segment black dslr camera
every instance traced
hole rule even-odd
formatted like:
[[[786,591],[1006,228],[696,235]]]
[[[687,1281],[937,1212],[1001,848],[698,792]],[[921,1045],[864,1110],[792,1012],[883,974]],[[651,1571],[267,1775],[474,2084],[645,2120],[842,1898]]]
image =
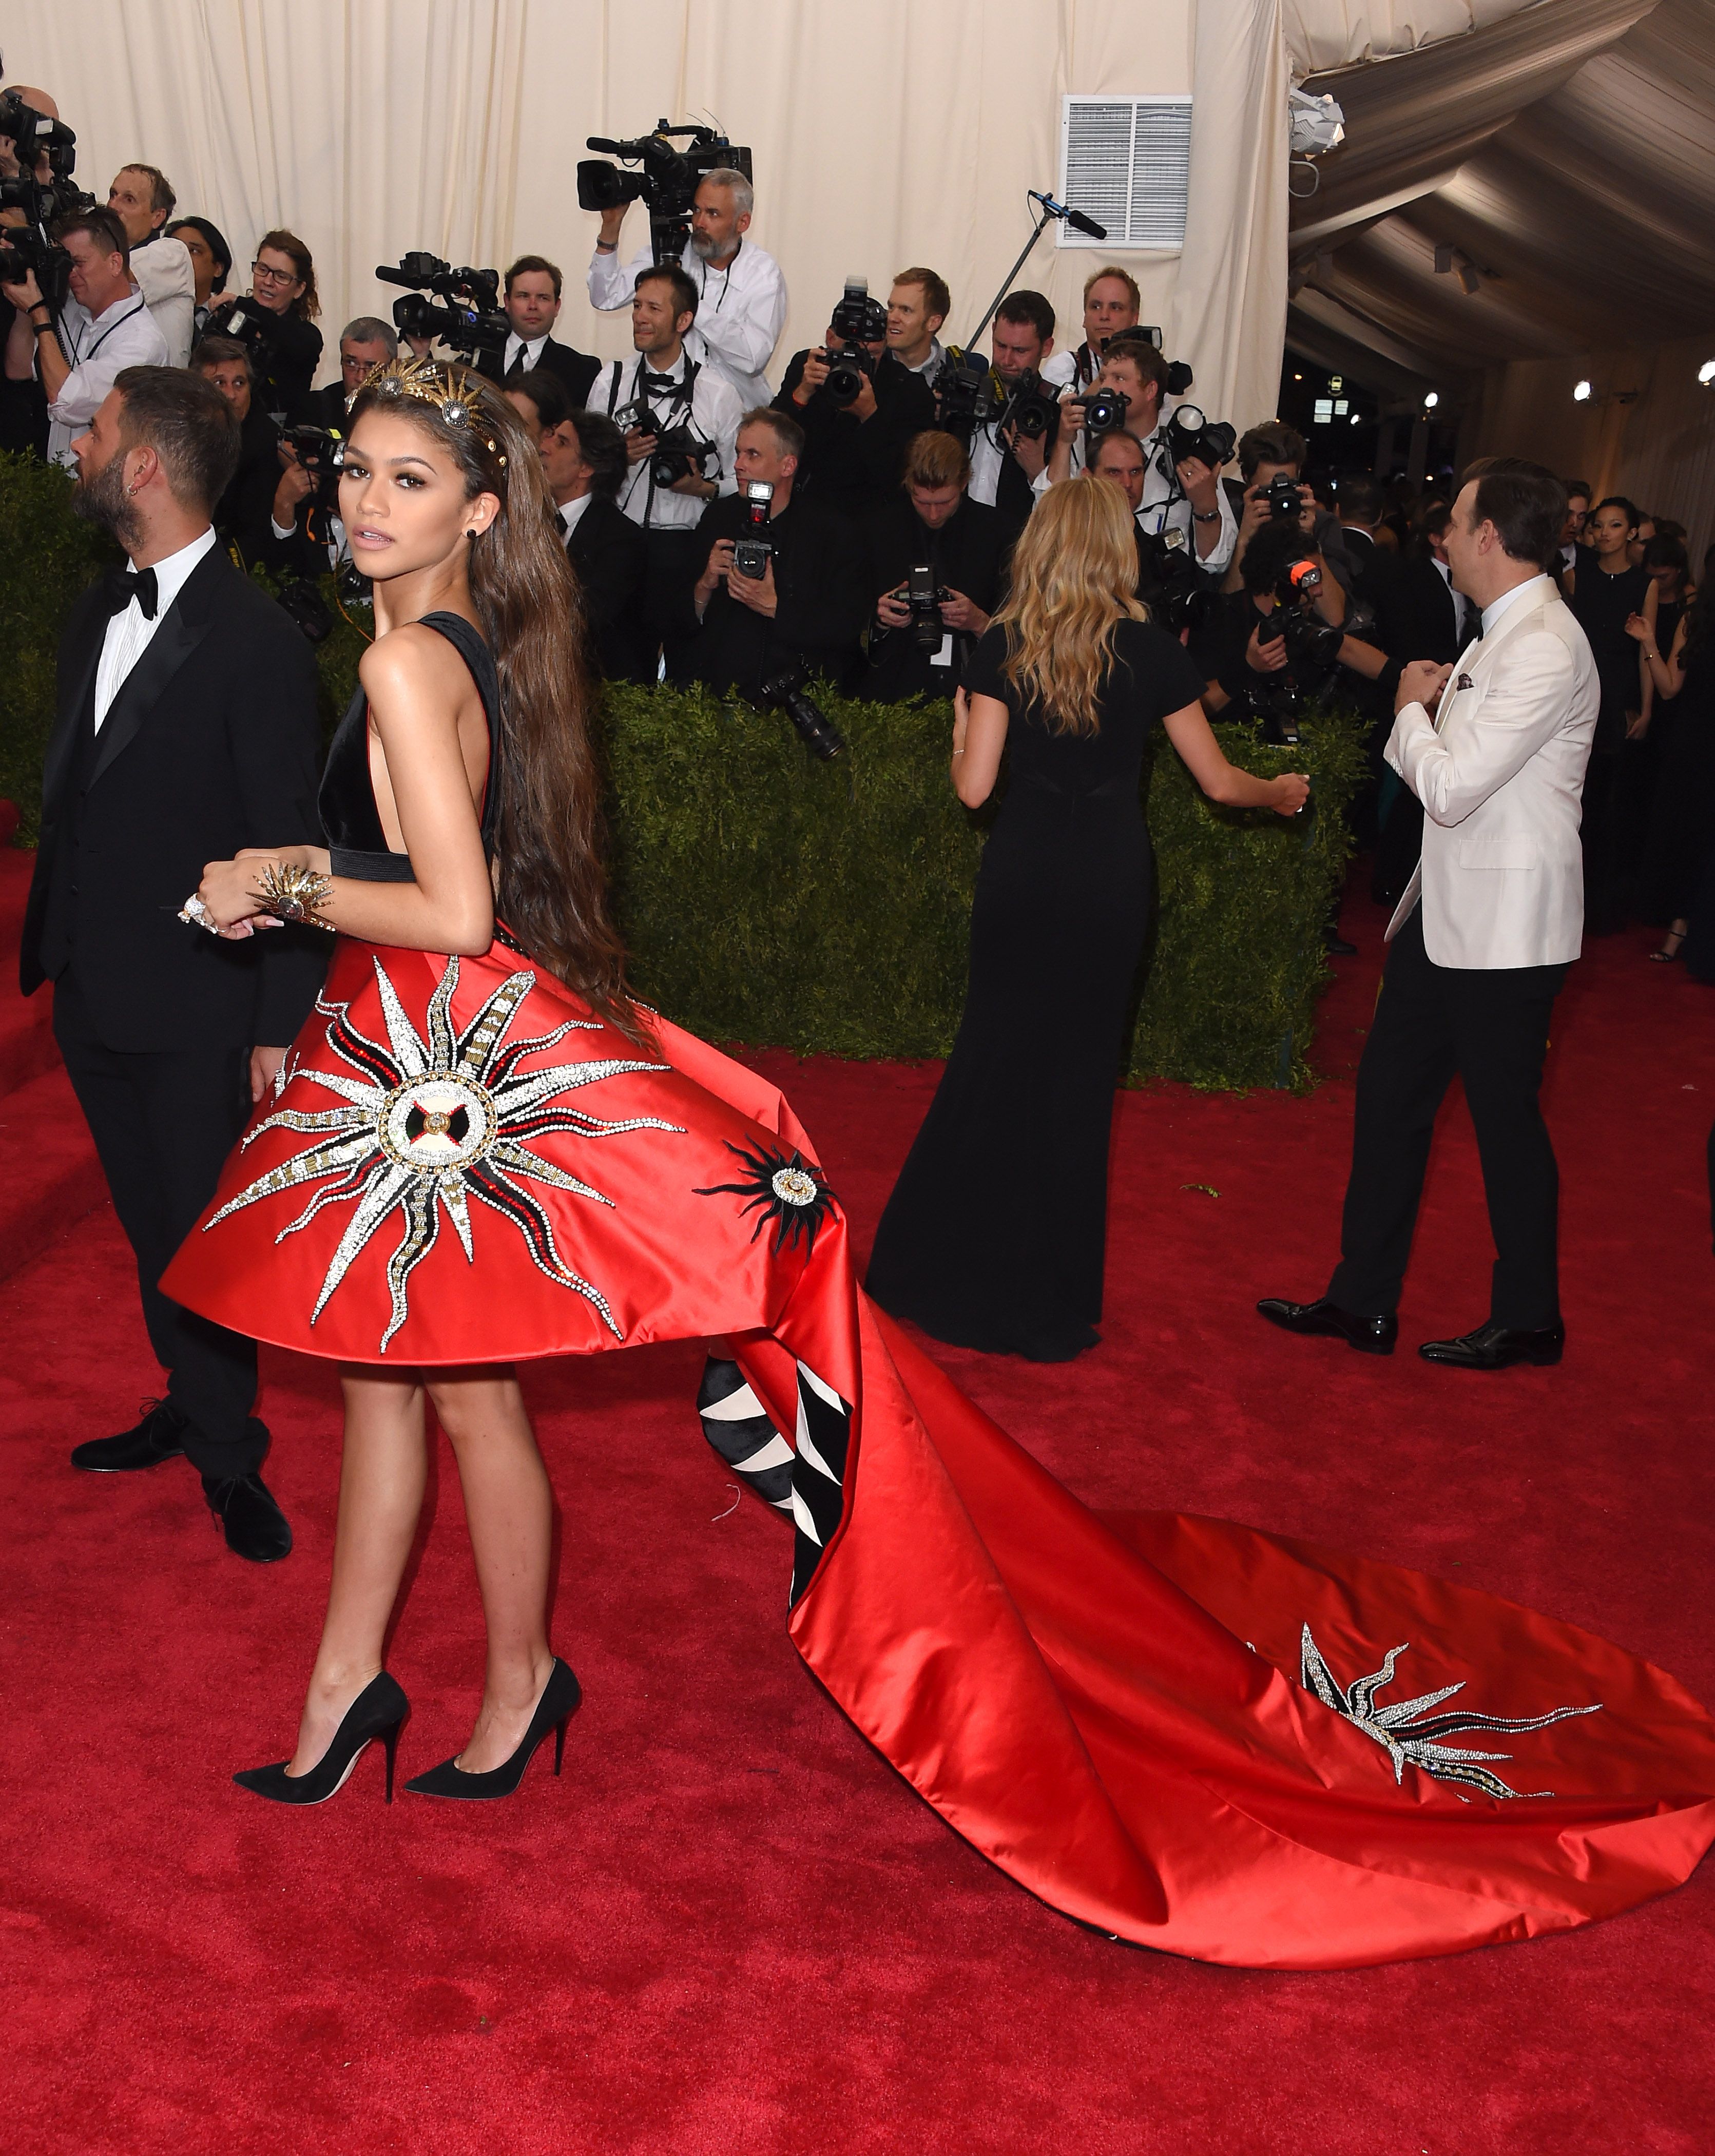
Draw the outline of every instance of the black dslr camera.
[[[1164,430],[1164,449],[1171,467],[1195,458],[1217,471],[1234,457],[1237,439],[1236,431],[1230,424],[1209,422],[1199,407],[1181,403],[1167,419]]]
[[[1170,527],[1156,535],[1140,534],[1141,575],[1138,594],[1156,620],[1176,636],[1188,626],[1199,628],[1210,617],[1217,596],[1209,576],[1204,571],[1180,529]]]
[[[1131,399],[1122,392],[1099,384],[1084,398],[1084,431],[1087,450],[1091,451],[1103,434],[1124,428]]]
[[[469,361],[480,352],[503,352],[511,326],[501,306],[499,272],[465,267],[456,269],[425,250],[403,254],[397,267],[378,266],[374,273],[380,282],[408,288],[410,295],[394,303],[392,319],[402,338],[439,339]],[[424,293],[434,295],[444,303],[437,306]]]
[[[807,747],[821,760],[830,761],[839,757],[846,746],[844,736],[827,719],[805,690],[806,670],[802,660],[793,660],[763,680],[757,692],[757,700],[763,706],[783,709]]]
[[[952,596],[948,588],[937,584],[932,566],[924,564],[911,566],[902,593],[911,613],[910,633],[914,649],[927,655],[938,651],[947,633],[940,612],[942,602]]]
[[[208,318],[203,333],[228,338],[243,344],[249,356],[254,377],[259,384],[267,367],[280,319],[251,295],[223,296]]]
[[[680,260],[689,243],[696,189],[708,172],[729,167],[752,179],[752,153],[705,126],[672,126],[663,117],[652,135],[628,141],[589,136],[586,146],[607,153],[605,157],[579,162],[576,168],[578,207],[598,213],[643,200],[648,207],[655,261],[658,263]],[[642,166],[640,172],[625,172],[608,158]],[[675,148],[671,137],[690,137],[687,149]]]
[[[756,581],[767,575],[773,549],[768,530],[774,489],[771,482],[753,480],[747,483],[744,497],[745,522],[734,542],[732,567],[739,574]]]
[[[937,384],[940,427],[954,434],[968,449],[975,427],[997,417],[1004,400],[988,357],[979,352],[949,352]]]
[[[863,381],[874,379],[875,363],[866,346],[885,340],[887,325],[886,307],[869,295],[866,280],[847,278],[841,300],[830,315],[829,330],[843,341],[843,349],[824,352],[830,370],[821,388],[830,403],[841,408],[850,405],[861,393]]]
[[[1289,657],[1320,668],[1330,667],[1338,663],[1339,650],[1348,632],[1347,627],[1327,623],[1310,609],[1322,582],[1321,569],[1307,557],[1291,562],[1280,576],[1276,587],[1276,608],[1275,617],[1284,636]]]
[[[997,418],[996,433],[1002,435],[1010,430],[1021,438],[1035,440],[1041,438],[1055,422],[1058,409],[1058,395],[1051,385],[1045,384],[1036,369],[1026,368],[1014,382]]]
[[[1266,503],[1270,516],[1273,518],[1297,520],[1301,516],[1303,505],[1297,482],[1284,473],[1277,473],[1262,491],[1260,498]]]
[[[50,228],[59,220],[96,208],[95,198],[73,185],[76,137],[72,129],[28,105],[15,88],[0,95],[0,136],[12,139],[21,170],[16,177],[0,180],[0,208],[23,211],[25,221],[21,226],[0,228],[0,283],[16,283],[33,274],[43,299],[56,316],[65,304],[72,263],[69,252],[49,238]],[[44,180],[38,170],[45,157],[49,175]]]
[[[656,489],[669,489],[680,479],[687,475],[708,476],[703,467],[710,458],[718,455],[717,445],[705,439],[685,420],[665,428],[646,398],[639,397],[619,408],[613,417],[623,433],[639,433],[655,436],[655,446],[650,460],[650,476]]]
[[[281,440],[291,447],[300,463],[313,474],[316,482],[312,500],[326,513],[336,513],[338,506],[338,485],[346,447],[345,439],[338,430],[321,428],[308,423],[286,426],[281,431]]]

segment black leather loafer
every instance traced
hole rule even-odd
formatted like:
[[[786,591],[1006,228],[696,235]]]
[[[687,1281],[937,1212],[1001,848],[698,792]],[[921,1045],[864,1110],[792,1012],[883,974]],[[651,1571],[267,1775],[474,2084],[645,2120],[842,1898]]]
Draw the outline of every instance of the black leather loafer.
[[[213,1515],[223,1531],[227,1544],[234,1553],[253,1563],[265,1563],[285,1558],[293,1548],[290,1525],[258,1473],[253,1473],[223,1481],[203,1477],[203,1489]]]
[[[1393,1353],[1398,1334],[1398,1321],[1394,1312],[1364,1316],[1350,1312],[1325,1298],[1303,1304],[1275,1298],[1264,1298],[1255,1305],[1259,1313],[1272,1323],[1294,1333],[1340,1337],[1357,1351],[1384,1356]]]
[[[1543,1366],[1558,1364],[1562,1358],[1565,1336],[1564,1322],[1558,1321],[1552,1327],[1533,1330],[1513,1330],[1492,1322],[1462,1337],[1422,1343],[1418,1353],[1430,1362],[1458,1368],[1487,1370],[1501,1369],[1522,1362]]]
[[[134,1428],[107,1438],[90,1440],[76,1446],[69,1455],[72,1466],[83,1471],[101,1473],[132,1471],[152,1468],[168,1460],[182,1456],[183,1420],[167,1400],[146,1401],[143,1418]]]

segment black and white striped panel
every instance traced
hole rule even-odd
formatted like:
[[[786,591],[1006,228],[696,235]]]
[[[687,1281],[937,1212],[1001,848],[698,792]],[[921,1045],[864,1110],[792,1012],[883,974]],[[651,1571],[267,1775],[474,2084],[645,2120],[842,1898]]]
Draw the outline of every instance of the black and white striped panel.
[[[795,1604],[809,1584],[843,1513],[843,1482],[850,1430],[851,1408],[800,1360],[798,1363],[798,1405],[790,1504],[796,1527],[794,1564],[790,1602]]]
[[[698,1409],[706,1438],[719,1455],[742,1476],[764,1501],[783,1512],[793,1513],[793,1449],[775,1429],[736,1362],[708,1358],[698,1394]]]

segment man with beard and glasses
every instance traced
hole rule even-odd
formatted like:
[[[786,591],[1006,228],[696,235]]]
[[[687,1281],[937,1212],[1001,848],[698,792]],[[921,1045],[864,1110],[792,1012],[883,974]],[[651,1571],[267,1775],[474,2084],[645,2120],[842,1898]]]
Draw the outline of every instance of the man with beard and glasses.
[[[258,1364],[254,1342],[185,1311],[160,1292],[158,1278],[207,1202],[252,1106],[276,1082],[285,1050],[315,1002],[331,940],[300,926],[242,938],[218,936],[182,912],[208,863],[281,838],[318,844],[316,673],[311,649],[286,613],[236,568],[217,542],[210,516],[238,465],[241,429],[229,403],[201,371],[143,367],[124,369],[76,444],[78,513],[111,532],[130,557],[73,605],[59,649],[57,720],[44,758],[42,829],[20,948],[23,993],[54,983],[53,1026],[136,1263],[145,1321],[167,1383],[133,1429],[76,1445],[72,1464],[94,1472],[137,1471],[183,1456],[199,1471],[207,1502],[236,1554],[261,1563],[287,1555],[291,1531],[259,1475],[270,1433],[254,1414]]]
[[[691,280],[696,297],[696,326],[685,340],[691,357],[736,391],[740,412],[768,403],[773,393],[764,376],[784,322],[788,300],[777,260],[747,237],[755,201],[751,182],[734,168],[719,168],[705,175],[695,192],[690,244],[679,267]],[[652,249],[646,246],[621,267],[616,248],[627,205],[604,211],[587,281],[591,302],[602,311],[616,311],[629,305],[639,275],[655,266]]]

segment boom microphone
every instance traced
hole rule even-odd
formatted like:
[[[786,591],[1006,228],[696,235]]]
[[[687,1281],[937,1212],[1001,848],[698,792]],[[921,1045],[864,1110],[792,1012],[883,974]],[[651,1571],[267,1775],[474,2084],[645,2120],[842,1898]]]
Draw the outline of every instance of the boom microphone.
[[[1048,215],[1067,223],[1076,231],[1097,239],[1105,239],[1107,236],[1107,228],[1087,216],[1058,202],[1050,194],[1027,189],[1028,197],[1040,204]]]

